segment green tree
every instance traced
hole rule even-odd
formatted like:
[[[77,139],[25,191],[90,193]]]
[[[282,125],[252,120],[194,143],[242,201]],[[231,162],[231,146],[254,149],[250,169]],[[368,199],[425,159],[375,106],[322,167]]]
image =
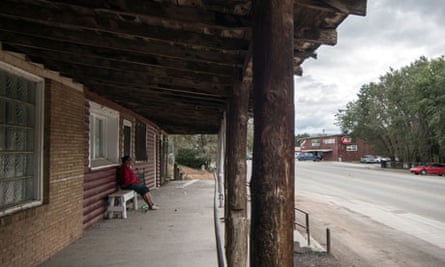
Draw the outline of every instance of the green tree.
[[[175,157],[177,162],[195,168],[204,165],[208,168],[214,163],[216,162],[217,152],[217,142],[218,138],[217,135],[174,135],[170,137],[172,141],[173,139],[173,144]]]
[[[398,70],[391,70],[380,78],[378,83],[365,84],[360,89],[357,100],[347,104],[346,108],[336,114],[337,124],[344,133],[365,139],[373,146],[377,153],[398,157],[405,161],[423,161],[444,160],[445,151],[445,127],[443,123],[445,116],[445,63],[443,57],[430,61],[423,56],[413,63]]]
[[[302,138],[306,138],[310,136],[308,133],[302,133],[304,134],[299,134],[295,135],[295,146],[300,146],[300,139]]]

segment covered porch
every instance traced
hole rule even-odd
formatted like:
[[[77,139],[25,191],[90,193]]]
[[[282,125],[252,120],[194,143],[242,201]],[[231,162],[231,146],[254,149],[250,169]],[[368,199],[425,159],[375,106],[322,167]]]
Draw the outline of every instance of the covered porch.
[[[292,266],[294,190],[294,75],[302,75],[301,64],[308,58],[316,58],[316,51],[321,44],[335,45],[337,41],[337,28],[350,14],[366,15],[366,0],[224,1],[167,0],[57,1],[5,0],[0,3],[0,47],[6,53],[68,79],[78,87],[79,104],[75,114],[81,114],[83,97],[89,90],[96,96],[119,105],[135,114],[156,124],[161,134],[156,134],[149,140],[152,150],[149,157],[159,157],[161,148],[160,135],[163,139],[172,134],[218,134],[220,138],[218,176],[224,180],[225,198],[225,257],[229,266],[246,266],[249,258],[252,266]],[[255,120],[254,135],[253,172],[251,182],[252,202],[251,223],[248,222],[246,183],[246,143],[247,121],[250,116]],[[52,171],[59,166],[54,155],[61,150],[46,139],[45,153],[42,157],[42,176],[49,185],[58,178]],[[9,238],[10,250],[29,240],[18,239],[22,230],[17,223],[24,218],[33,221],[33,209],[25,215],[16,212],[8,218],[4,233],[20,233]],[[85,195],[80,191],[86,171],[82,164],[72,164],[67,156],[67,165],[75,168],[77,177],[69,173],[59,182],[74,181],[79,189],[76,199]],[[47,208],[52,203],[66,203],[66,199],[48,204],[54,194],[44,185],[42,189],[42,220],[48,219]],[[39,225],[39,239],[26,236],[35,247],[45,243],[47,228],[43,223]],[[84,127],[79,115],[78,141],[88,143],[88,126]],[[64,95],[57,95],[61,90],[55,87],[51,104],[73,102]],[[58,251],[50,247],[40,258],[26,257],[27,262],[38,262]],[[155,176],[165,168],[153,160],[150,175]],[[52,112],[68,123],[69,118],[62,108]],[[88,161],[90,152],[86,150],[78,155],[78,160]],[[72,130],[67,127],[49,130],[65,135]],[[201,203],[191,201],[183,204],[199,207]],[[54,122],[42,119],[42,127]],[[82,203],[75,201],[78,213]],[[92,252],[107,244],[103,241]],[[7,264],[8,256],[5,252],[2,256]],[[116,153],[123,149],[116,143]],[[94,183],[91,190],[100,190]],[[166,227],[164,235],[171,234]],[[193,236],[188,236],[187,241],[193,240]],[[77,239],[65,234],[65,238]],[[120,231],[126,231],[122,224]],[[162,235],[157,242],[163,242]]]
[[[128,219],[114,219],[106,220],[94,226],[75,242],[40,265],[42,267],[81,267],[85,266],[94,267],[102,266],[113,267],[129,266],[127,267],[154,266],[172,267],[179,266],[218,266],[213,217],[213,204],[214,180],[193,180],[191,181],[172,181],[159,189],[152,191],[154,197],[162,208],[158,210],[145,212],[141,209],[134,211],[128,211]]]

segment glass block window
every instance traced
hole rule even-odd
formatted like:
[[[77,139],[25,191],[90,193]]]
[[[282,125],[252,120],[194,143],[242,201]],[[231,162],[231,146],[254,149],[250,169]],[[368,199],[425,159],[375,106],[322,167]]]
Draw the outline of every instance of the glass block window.
[[[116,111],[101,105],[94,102],[90,102],[90,138],[89,142],[90,146],[90,167],[93,168],[109,166],[119,163],[118,157],[119,137],[119,113]]]
[[[41,204],[42,196],[42,174],[41,170],[42,162],[42,153],[43,105],[43,79],[37,77],[0,62],[0,216],[7,214],[15,210],[24,208],[35,205]]]

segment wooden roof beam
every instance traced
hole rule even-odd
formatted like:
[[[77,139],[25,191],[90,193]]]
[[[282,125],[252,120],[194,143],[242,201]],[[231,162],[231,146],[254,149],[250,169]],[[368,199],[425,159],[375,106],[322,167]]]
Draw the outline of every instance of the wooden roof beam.
[[[49,45],[45,47],[33,47],[32,44],[24,44],[21,42],[8,43],[13,45],[13,46],[3,43],[4,49],[17,51],[32,57],[37,61],[42,61],[38,58],[62,58],[68,60],[72,59],[72,62],[79,60],[79,54],[82,55],[81,61],[97,61],[98,65],[104,62],[113,62],[117,64],[132,64],[150,67],[163,68],[173,70],[188,71],[192,71],[197,74],[209,74],[224,77],[234,77],[238,72],[240,68],[212,63],[187,61],[186,59],[182,60],[173,59],[165,57],[140,54],[136,55],[129,52],[121,51],[116,51],[108,49],[96,50],[91,51],[85,48],[79,46],[76,53],[69,51],[68,49],[60,50],[53,46]]]
[[[70,70],[63,69],[59,72],[63,75],[71,78],[86,85],[88,88],[89,82],[94,81],[104,83],[112,82],[113,83],[122,83],[130,87],[133,86],[168,86],[166,87],[175,86],[181,86],[192,92],[198,92],[219,95],[226,95],[228,90],[231,88],[231,84],[218,84],[209,82],[184,79],[172,77],[158,77],[160,76],[152,77],[140,73],[104,70],[98,69],[93,72],[85,68],[80,69],[68,69]]]
[[[41,8],[31,9],[26,4],[21,7],[17,7],[8,4],[2,0],[0,6],[3,27],[7,27],[13,30],[18,27],[22,29],[31,28],[35,29],[37,23],[46,28],[39,30],[55,30],[73,32],[77,32],[81,31],[88,35],[88,30],[98,34],[99,32],[108,33],[124,36],[134,39],[138,38],[149,38],[152,40],[162,40],[166,42],[171,42],[231,51],[229,50],[248,50],[249,40],[240,39],[228,36],[219,36],[201,32],[201,33],[184,30],[182,26],[175,29],[165,27],[164,24],[152,25],[145,23],[137,19],[127,20],[120,17],[112,17],[95,13],[91,14],[75,13],[62,16],[58,13],[68,13],[64,10],[49,9],[45,6]],[[247,31],[242,37],[250,37]],[[14,28],[14,23],[21,23]],[[88,8],[86,12],[92,12]],[[234,37],[240,34],[233,34]]]
[[[72,31],[48,31],[44,29],[39,30],[35,27],[25,28],[20,32],[19,29],[12,29],[2,28],[3,20],[0,19],[0,39],[6,44],[17,44],[37,48],[47,48],[53,50],[57,50],[64,51],[68,50],[73,51],[85,50],[89,51],[100,50],[114,51],[119,54],[119,51],[166,57],[188,61],[193,61],[205,63],[220,64],[227,65],[233,67],[242,67],[245,55],[241,52],[225,53],[213,50],[201,50],[196,48],[190,47],[179,46],[167,43],[158,43],[151,41],[133,40],[107,36],[97,36],[80,31],[76,32]]]
[[[294,34],[294,40],[298,41],[309,42],[317,44],[335,45],[337,42],[337,33],[336,29],[320,29],[308,27],[299,27],[300,31],[295,33]]]
[[[124,70],[124,72],[131,72],[149,74],[149,76],[154,76],[165,77],[174,76],[180,78],[194,80],[205,81],[217,83],[222,83],[234,77],[232,76],[215,73],[196,73],[190,70],[171,69],[163,67],[117,61],[110,59],[96,58],[87,56],[75,57],[66,54],[58,53],[49,53],[45,51],[38,53],[26,49],[22,51],[30,57],[35,58],[41,58],[46,62],[52,62],[52,65],[61,66],[73,66],[80,69],[83,66],[90,69],[99,69],[120,71]]]
[[[364,16],[366,15],[367,0],[296,0],[294,4],[298,5],[321,10],[327,11],[331,11],[335,10],[346,14],[350,14]]]
[[[128,91],[145,94],[148,93],[152,93],[172,97],[176,99],[183,98],[189,99],[193,99],[199,101],[206,101],[211,102],[211,105],[218,104],[225,104],[227,96],[211,94],[196,92],[189,90],[178,89],[172,86],[170,87],[164,86],[148,85],[143,87],[141,86],[132,86],[120,84],[112,83],[102,83],[95,81],[93,81],[88,84],[93,86],[92,88],[102,89],[96,91],[100,92],[121,93],[124,91]]]
[[[97,14],[105,15],[104,13],[117,15],[128,18],[135,17],[155,18],[170,21],[176,21],[182,23],[186,23],[199,24],[205,26],[226,29],[246,28],[251,26],[250,17],[249,12],[227,12],[229,8],[214,8],[212,9],[192,4],[185,4],[186,1],[158,1],[136,0],[113,0],[101,1],[79,0],[19,0],[27,6],[33,5],[47,8],[56,9],[62,12],[76,12],[81,15],[88,14],[92,11]],[[17,1],[11,0],[2,0],[2,2],[15,2],[14,5],[20,5]],[[69,14],[71,13],[63,13],[59,16]],[[218,1],[225,5],[224,1]],[[242,2],[236,6],[242,6]],[[240,8],[234,7],[235,10]],[[31,9],[31,12],[36,11]]]

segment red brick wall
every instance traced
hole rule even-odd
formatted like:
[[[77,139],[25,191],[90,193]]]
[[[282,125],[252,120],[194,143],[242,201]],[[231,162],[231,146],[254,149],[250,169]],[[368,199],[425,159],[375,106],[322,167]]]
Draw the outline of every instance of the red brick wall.
[[[341,159],[343,161],[359,161],[362,155],[371,153],[372,155],[372,150],[369,146],[364,140],[356,138],[352,139],[351,145],[357,145],[358,151],[347,151],[346,149],[347,145],[343,144],[341,140],[342,135],[334,135],[332,136],[323,136],[319,137],[307,138],[305,144],[301,147],[301,151],[320,150],[324,149],[327,150],[331,149],[333,151],[325,152],[316,152],[317,154],[322,155],[324,160],[331,161],[337,161]],[[316,139],[320,141],[320,146],[312,146],[311,140]],[[328,144],[324,143],[324,139],[331,139],[334,138],[336,142]]]
[[[83,189],[84,159],[86,154],[84,148],[84,119],[85,103],[84,94],[55,81],[46,81],[45,98],[45,148],[44,185],[45,204],[39,207],[32,208],[0,218],[0,238],[1,242],[0,257],[0,266],[33,266],[37,265],[81,236],[82,230],[82,209]]]

